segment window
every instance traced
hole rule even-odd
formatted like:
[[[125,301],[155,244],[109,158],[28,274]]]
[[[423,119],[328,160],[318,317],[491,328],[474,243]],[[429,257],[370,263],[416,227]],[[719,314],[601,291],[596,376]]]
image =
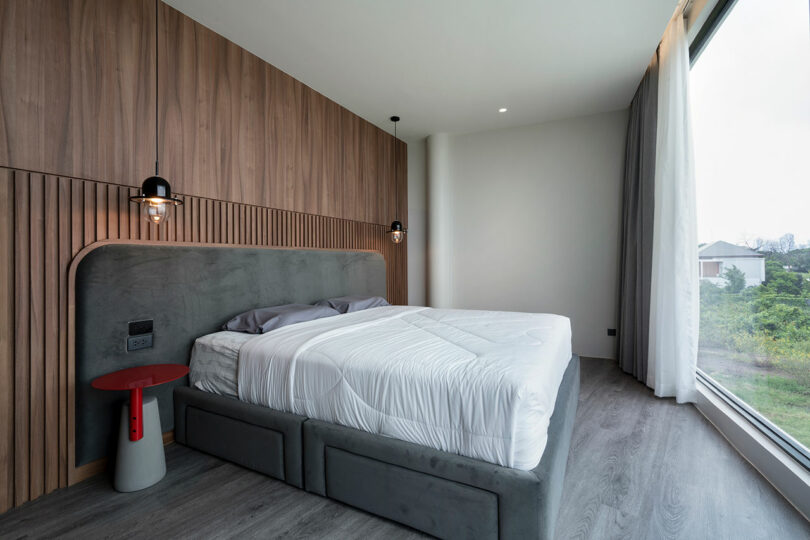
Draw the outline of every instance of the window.
[[[721,263],[714,261],[702,261],[701,264],[701,277],[705,278],[712,277],[716,277],[720,276],[720,267]]]
[[[701,377],[748,413],[754,422],[805,465],[810,464],[810,330],[810,150],[810,7],[807,0],[780,0],[776,3],[753,0],[721,1],[692,47],[691,104],[695,157],[701,282],[700,336],[698,366]]]

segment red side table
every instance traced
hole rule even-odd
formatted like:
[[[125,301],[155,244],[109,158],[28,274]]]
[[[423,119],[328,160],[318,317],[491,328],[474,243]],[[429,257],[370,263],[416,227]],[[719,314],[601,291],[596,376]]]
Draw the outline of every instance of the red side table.
[[[115,490],[128,492],[146,488],[158,482],[165,474],[165,460],[157,401],[155,397],[143,398],[143,388],[171,382],[188,374],[189,369],[186,365],[172,364],[156,364],[120,370],[97,378],[91,382],[92,387],[100,390],[121,391],[129,390],[130,394],[130,403],[124,405],[122,410],[115,478]],[[144,425],[144,413],[149,419],[145,429]]]

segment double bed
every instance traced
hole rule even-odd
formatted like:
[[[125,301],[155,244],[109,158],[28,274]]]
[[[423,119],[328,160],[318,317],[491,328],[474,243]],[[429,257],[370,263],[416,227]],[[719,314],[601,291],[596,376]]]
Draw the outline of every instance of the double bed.
[[[559,386],[571,355],[571,333],[568,319],[555,315],[459,310],[447,310],[402,306],[387,306],[299,323],[258,335],[224,331],[197,338],[191,355],[190,380],[193,387],[258,405],[426,446],[517,469],[529,470],[537,466],[546,444],[547,429]]]
[[[127,259],[137,260],[140,273],[146,264],[176,273],[169,296],[186,299],[199,292],[200,278],[181,277],[184,260],[206,261],[208,293],[214,300],[202,309],[205,325],[172,320],[179,340],[187,340],[183,362],[190,362],[190,383],[173,389],[174,440],[261,472],[317,494],[326,496],[443,538],[552,538],[558,509],[579,390],[579,360],[572,352],[569,319],[555,315],[385,306],[294,324],[258,335],[217,330],[220,323],[240,309],[290,301],[310,303],[336,294],[377,295],[384,284],[384,267],[376,254],[319,251],[228,248],[229,256],[221,257],[222,248],[184,248],[168,258],[153,246],[118,246],[108,258],[126,274]],[[240,259],[247,255],[257,266],[256,279],[268,270],[290,275],[288,266],[338,269],[347,276],[328,286],[308,286],[306,276],[283,295],[255,291],[233,300],[234,283],[221,284],[228,267],[244,274]],[[91,261],[84,293],[90,295],[110,293],[96,278],[112,269]],[[129,318],[143,308],[123,302],[104,316]],[[162,302],[161,291],[152,291],[151,300]],[[84,329],[82,319],[77,320],[77,338]]]

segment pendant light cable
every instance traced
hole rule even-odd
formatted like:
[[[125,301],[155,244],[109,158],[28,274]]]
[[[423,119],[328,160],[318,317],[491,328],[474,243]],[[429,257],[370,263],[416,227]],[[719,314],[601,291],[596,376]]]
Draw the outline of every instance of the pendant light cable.
[[[155,117],[155,176],[159,176],[159,168],[158,151],[159,153],[158,135],[159,93],[158,77],[159,73],[158,64],[158,42],[159,28],[158,24],[159,10],[159,0],[155,0],[155,86],[156,90]]]
[[[395,139],[394,146],[395,187],[395,220],[399,221],[398,220],[398,177],[397,146],[397,125],[398,121],[394,121],[394,135]]]
[[[390,119],[394,124],[394,180],[395,202],[395,220],[391,223],[391,227],[388,233],[391,234],[391,240],[396,244],[400,243],[404,240],[404,235],[407,231],[398,219],[399,211],[399,200],[398,157],[398,147],[397,124],[400,119],[400,116],[391,116]]]

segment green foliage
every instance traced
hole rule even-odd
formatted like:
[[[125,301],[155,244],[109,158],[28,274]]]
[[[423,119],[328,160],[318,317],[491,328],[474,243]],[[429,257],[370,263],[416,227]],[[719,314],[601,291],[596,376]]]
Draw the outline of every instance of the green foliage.
[[[768,254],[768,258],[779,264],[782,267],[786,266],[790,267],[793,272],[804,273],[810,272],[810,248],[804,248],[802,249],[796,249],[785,253],[781,253],[777,251]]]
[[[709,374],[729,390],[806,446],[810,447],[810,396],[807,385],[789,377],[762,375],[745,376],[721,371],[710,371]]]
[[[727,287],[719,287],[703,280],[700,285],[701,318],[700,323],[700,349],[718,351],[739,368],[716,373],[718,380],[726,380],[730,389],[758,410],[806,444],[810,444],[810,390],[810,285],[805,274],[784,269],[785,261],[797,251],[809,254],[807,262],[810,267],[810,250],[795,250],[788,253],[770,254],[766,260],[766,281],[758,287],[741,288],[734,267],[725,273]],[[767,377],[746,372],[745,365],[752,369],[766,370]],[[803,423],[806,428],[795,427]]]
[[[800,341],[809,339],[808,330],[810,326],[810,316],[805,309],[780,303],[773,303],[770,307],[759,312],[754,315],[755,328],[769,338],[783,340]]]
[[[723,290],[722,288],[707,280],[700,280],[700,291],[701,305],[705,304],[713,304],[719,301],[722,297]]]
[[[762,292],[763,294],[797,296],[801,296],[806,286],[806,280],[802,274],[785,270],[779,262],[770,259],[766,261],[766,277]]]
[[[727,282],[725,289],[728,292],[733,294],[740,293],[745,287],[746,282],[744,273],[735,265],[725,271],[723,275]]]

